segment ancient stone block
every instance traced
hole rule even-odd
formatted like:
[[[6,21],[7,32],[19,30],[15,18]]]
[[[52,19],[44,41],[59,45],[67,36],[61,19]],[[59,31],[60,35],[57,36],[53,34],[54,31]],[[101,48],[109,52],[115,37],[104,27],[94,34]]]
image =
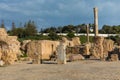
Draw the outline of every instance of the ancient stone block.
[[[85,58],[80,54],[73,54],[69,56],[69,61],[73,61],[80,60],[84,60]]]
[[[31,43],[31,40],[25,40],[22,42],[21,49],[24,51],[28,50],[27,49],[27,45],[30,41]]]
[[[79,37],[74,37],[73,39],[72,37],[73,46],[77,46],[81,45],[81,43]]]
[[[41,58],[44,59],[50,59],[50,56],[55,53],[56,53],[56,49],[59,44],[59,41],[55,41],[45,40],[40,40],[38,41],[32,41],[27,44],[27,54],[31,59],[35,59],[36,58],[35,55],[36,57],[35,53],[38,53],[38,56],[41,56],[40,60]]]
[[[5,62],[4,64],[3,60],[0,60],[0,66],[4,66]]]
[[[99,59],[104,60],[103,47],[103,45],[104,37],[101,37],[98,36],[94,37],[94,44],[92,48],[91,46],[92,51],[92,55],[97,59]]]
[[[41,51],[41,42],[39,41],[30,41],[32,42],[28,43],[27,48],[27,52],[28,58],[29,56],[32,60],[32,63],[39,64],[40,64],[40,59],[42,58]]]
[[[118,61],[119,60],[118,55],[119,54],[111,54],[110,62],[111,61]]]
[[[109,39],[104,39],[103,44],[103,52],[105,57],[108,57],[108,53],[114,50],[114,41],[113,41]]]
[[[66,46],[62,43],[64,42],[60,42],[60,45],[58,45],[57,50],[57,55],[58,55],[57,59],[57,63],[60,64],[66,64]]]
[[[77,46],[79,46],[81,43],[79,37],[75,37],[70,40],[66,39],[68,38],[63,37],[62,40],[66,46],[72,47]]]

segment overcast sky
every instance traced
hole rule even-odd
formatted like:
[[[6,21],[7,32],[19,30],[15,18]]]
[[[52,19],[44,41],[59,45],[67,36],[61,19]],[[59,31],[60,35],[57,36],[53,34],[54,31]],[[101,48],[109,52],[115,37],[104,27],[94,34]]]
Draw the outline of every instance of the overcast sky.
[[[93,18],[93,9],[94,7],[98,7],[99,11],[99,28],[101,28],[104,24],[111,25],[119,25],[120,23],[120,0],[0,0],[0,20],[2,20],[3,18],[6,27],[9,29],[11,27],[11,23],[14,21],[18,27],[21,22],[23,23],[27,22],[29,20],[34,20],[37,25],[39,28],[39,30],[42,26],[43,28],[51,26],[61,26],[71,24],[76,25],[84,23],[86,24],[91,23],[93,23],[94,19]]]

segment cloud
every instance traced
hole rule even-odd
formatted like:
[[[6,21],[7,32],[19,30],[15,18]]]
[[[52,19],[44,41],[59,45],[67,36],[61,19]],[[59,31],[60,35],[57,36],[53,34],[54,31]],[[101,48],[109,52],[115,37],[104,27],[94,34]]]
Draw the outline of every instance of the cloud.
[[[50,26],[58,26],[71,24],[76,25],[84,23],[93,23],[93,7],[98,7],[99,11],[99,26],[102,27],[102,25],[106,24],[113,25],[119,24],[119,20],[120,14],[119,16],[120,10],[120,4],[119,6],[120,1],[118,0],[82,0],[11,0],[1,0],[0,3],[0,14],[0,19],[4,19],[6,22],[6,24],[10,26],[12,21],[15,21],[17,25],[18,24],[21,22],[25,22],[30,19],[35,20],[39,28],[41,28],[41,26],[49,27]]]

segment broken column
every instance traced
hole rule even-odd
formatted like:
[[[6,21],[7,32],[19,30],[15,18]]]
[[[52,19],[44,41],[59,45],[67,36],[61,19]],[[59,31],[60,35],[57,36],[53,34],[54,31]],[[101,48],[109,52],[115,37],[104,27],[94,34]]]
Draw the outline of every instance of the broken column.
[[[95,36],[98,36],[98,8],[96,6],[94,9],[93,7],[94,13],[94,28]]]
[[[62,42],[61,40],[60,45],[58,45],[57,50],[58,57],[57,58],[57,63],[60,64],[66,64],[66,46],[62,44],[64,43]]]
[[[102,37],[96,36],[98,37],[94,37],[94,45],[95,46],[91,47],[93,57],[95,58],[93,59],[97,59],[104,60],[105,59],[103,51],[103,45],[104,37]]]

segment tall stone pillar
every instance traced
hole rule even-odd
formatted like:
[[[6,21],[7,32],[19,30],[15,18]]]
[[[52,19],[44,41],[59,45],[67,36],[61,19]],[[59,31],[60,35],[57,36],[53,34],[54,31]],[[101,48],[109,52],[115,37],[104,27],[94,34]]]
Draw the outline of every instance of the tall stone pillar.
[[[95,36],[98,36],[98,8],[96,6],[94,9],[93,7],[94,13],[94,28]]]
[[[87,43],[89,43],[89,25],[88,23],[86,27],[87,33]]]
[[[62,44],[64,43],[62,42],[61,41],[59,46],[58,44],[57,51],[58,56],[57,59],[57,63],[60,64],[66,64],[66,46]]]

